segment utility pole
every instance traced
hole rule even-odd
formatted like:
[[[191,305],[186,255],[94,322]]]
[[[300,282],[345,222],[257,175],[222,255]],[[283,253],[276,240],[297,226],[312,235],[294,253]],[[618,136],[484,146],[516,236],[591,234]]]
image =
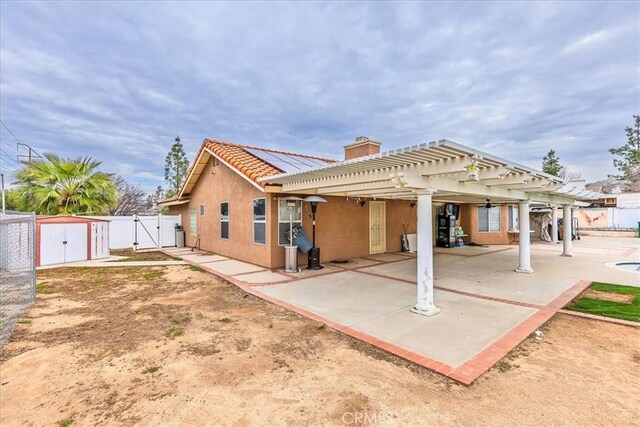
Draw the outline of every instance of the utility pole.
[[[18,162],[23,161],[25,161],[24,158],[27,158],[26,162],[31,163],[33,158],[34,158],[34,154],[36,159],[42,159],[42,156],[41,156],[34,150],[28,145],[23,143],[18,142],[16,145],[16,149],[17,149],[19,153],[20,146],[24,147],[28,150],[28,154],[26,155],[17,154],[17,160]]]

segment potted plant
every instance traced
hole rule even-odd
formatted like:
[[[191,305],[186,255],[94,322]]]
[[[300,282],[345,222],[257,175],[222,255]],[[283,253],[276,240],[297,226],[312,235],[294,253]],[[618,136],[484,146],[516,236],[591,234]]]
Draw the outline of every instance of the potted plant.
[[[472,160],[466,167],[467,173],[467,177],[466,181],[471,182],[476,182],[480,180],[479,171],[478,165],[476,160]]]

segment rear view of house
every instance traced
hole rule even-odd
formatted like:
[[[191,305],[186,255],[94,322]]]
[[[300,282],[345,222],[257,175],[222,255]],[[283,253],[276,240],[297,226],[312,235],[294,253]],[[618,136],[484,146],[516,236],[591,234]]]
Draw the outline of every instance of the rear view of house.
[[[334,163],[331,159],[205,139],[179,196],[161,203],[162,206],[168,206],[171,214],[182,214],[187,245],[192,246],[270,268],[278,268],[284,265],[284,245],[288,244],[289,212],[284,197],[291,195],[278,192],[279,187],[267,185],[259,181],[261,178],[325,167]],[[317,209],[317,245],[322,248],[322,261],[361,256],[371,253],[401,250],[399,237],[402,232],[402,223],[415,224],[415,211],[409,201],[366,202],[361,198],[329,197]],[[297,201],[293,210],[293,224],[301,224],[307,235],[311,236],[311,219],[307,202]],[[377,219],[377,237],[373,245],[369,240],[369,216],[372,208]],[[380,144],[371,141],[371,147],[362,141],[347,149],[368,154]],[[300,263],[304,262],[305,256],[300,254]],[[296,194],[304,197],[309,191]]]
[[[173,214],[182,214],[187,246],[192,246],[273,269],[284,267],[284,245],[288,244],[289,214],[284,197],[318,195],[327,200],[317,207],[316,245],[322,249],[322,262],[379,253],[400,251],[403,231],[414,235],[417,231],[417,202],[419,194],[430,193],[432,244],[438,240],[438,214],[453,214],[461,239],[482,244],[507,244],[514,241],[520,231],[518,224],[522,200],[569,205],[573,200],[557,192],[565,185],[559,178],[447,141],[441,141],[380,154],[380,143],[361,136],[345,147],[344,161],[207,139],[203,142],[179,195],[162,203]],[[311,235],[312,220],[308,202],[297,201],[293,210],[293,223],[301,225],[307,235]],[[305,263],[304,255],[300,254],[300,264]],[[420,182],[407,182],[415,176]]]

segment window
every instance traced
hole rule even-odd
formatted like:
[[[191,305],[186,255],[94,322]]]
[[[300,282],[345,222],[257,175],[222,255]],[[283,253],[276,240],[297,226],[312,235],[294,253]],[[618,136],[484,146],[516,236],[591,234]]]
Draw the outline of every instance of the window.
[[[196,236],[197,234],[197,212],[196,208],[190,208],[189,211],[189,231],[191,236]]]
[[[253,239],[254,243],[259,244],[266,244],[266,198],[259,198],[253,200]]]
[[[485,206],[478,206],[478,232],[499,232],[500,228],[501,218],[500,219],[501,211],[501,206],[494,206],[490,208],[486,208]]]
[[[220,211],[221,215],[221,239],[229,239],[229,202],[222,202]]]
[[[508,227],[510,231],[519,230],[519,226],[518,217],[519,213],[517,205],[509,205],[508,208],[508,218],[509,220]]]
[[[202,204],[200,206],[200,216],[204,216],[205,214],[205,206],[206,205]]]
[[[278,241],[278,245],[289,245],[289,233],[290,221],[289,210],[287,206],[287,200],[279,199],[278,210],[278,232],[279,230]],[[295,201],[295,207],[291,208],[293,221],[293,225],[302,223],[302,201]]]

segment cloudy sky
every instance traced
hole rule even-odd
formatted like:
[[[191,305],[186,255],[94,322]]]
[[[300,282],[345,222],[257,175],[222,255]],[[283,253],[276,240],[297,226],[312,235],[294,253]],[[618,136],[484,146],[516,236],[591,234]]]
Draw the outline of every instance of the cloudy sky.
[[[74,157],[88,155],[103,161],[102,169],[122,175],[149,190],[162,182],[164,158],[176,135],[180,135],[191,160],[204,137],[341,158],[343,146],[362,134],[383,142],[383,151],[445,138],[538,168],[547,150],[554,148],[565,165],[593,181],[614,172],[607,149],[625,143],[624,129],[640,111],[640,6],[637,2],[473,3],[200,3],[0,2],[0,112],[2,120],[18,138],[38,151]],[[14,169],[15,141],[3,126],[0,133],[4,172]]]

